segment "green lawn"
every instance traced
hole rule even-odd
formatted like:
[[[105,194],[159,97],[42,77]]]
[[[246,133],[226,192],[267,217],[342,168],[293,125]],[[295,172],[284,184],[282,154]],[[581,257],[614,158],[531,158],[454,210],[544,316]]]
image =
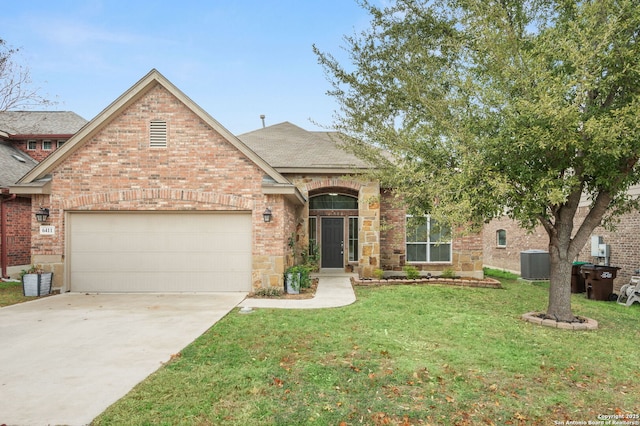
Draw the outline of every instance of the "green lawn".
[[[174,359],[94,420],[94,425],[274,425],[316,424],[320,425],[429,424],[439,425],[512,424],[558,424],[563,421],[596,421],[599,415],[640,414],[640,305],[627,308],[614,303],[587,301],[583,295],[573,295],[574,313],[599,320],[599,331],[567,331],[540,327],[518,319],[522,313],[546,308],[548,286],[503,279],[504,289],[476,289],[439,286],[400,286],[357,289],[358,302],[346,308],[317,310],[259,310],[249,315],[232,312]]]
[[[22,282],[6,282],[0,280],[0,307],[7,306],[15,304],[20,303],[34,299],[34,297],[27,297],[23,295]]]

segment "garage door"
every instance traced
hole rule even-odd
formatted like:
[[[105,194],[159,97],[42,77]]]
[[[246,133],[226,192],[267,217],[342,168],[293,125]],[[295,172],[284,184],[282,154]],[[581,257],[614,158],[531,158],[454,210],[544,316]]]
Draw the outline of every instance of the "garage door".
[[[69,213],[69,275],[71,291],[88,292],[186,292],[249,291],[251,287],[251,247],[252,243],[251,218],[250,213],[117,213]]]

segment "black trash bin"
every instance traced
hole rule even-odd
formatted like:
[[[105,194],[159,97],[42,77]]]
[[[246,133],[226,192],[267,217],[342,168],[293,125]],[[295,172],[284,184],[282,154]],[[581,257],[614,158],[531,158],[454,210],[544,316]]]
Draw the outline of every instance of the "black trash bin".
[[[601,265],[588,265],[581,265],[580,271],[584,278],[585,282],[586,295],[588,299],[602,301],[609,301],[616,300],[616,296],[613,292],[613,281],[617,275],[617,271],[621,268]]]
[[[590,262],[579,262],[577,261],[573,263],[571,275],[571,293],[584,293],[586,290],[584,277],[581,273],[581,267],[585,265],[590,265]]]

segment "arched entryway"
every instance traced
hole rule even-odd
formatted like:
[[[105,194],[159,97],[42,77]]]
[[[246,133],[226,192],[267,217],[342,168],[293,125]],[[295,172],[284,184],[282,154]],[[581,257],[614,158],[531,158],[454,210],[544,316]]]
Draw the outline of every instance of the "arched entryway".
[[[358,237],[359,231],[358,226],[359,222],[358,215],[358,192],[345,188],[323,188],[309,193],[309,238],[311,245],[317,245],[320,255],[320,268],[344,268],[346,264],[358,264]]]

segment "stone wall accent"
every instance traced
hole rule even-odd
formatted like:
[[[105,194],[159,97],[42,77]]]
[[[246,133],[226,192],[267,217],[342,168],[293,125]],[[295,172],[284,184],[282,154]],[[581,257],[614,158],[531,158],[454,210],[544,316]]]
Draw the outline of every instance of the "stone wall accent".
[[[406,224],[406,209],[399,198],[395,197],[391,190],[383,189],[381,195],[381,269],[388,271],[401,271],[406,264],[405,230]],[[474,277],[479,279],[483,277],[483,245],[482,233],[470,234],[459,233],[452,241],[452,261],[448,263],[411,264],[424,273],[436,274],[448,269],[452,269],[458,274],[462,276]]]
[[[366,279],[351,277],[352,285],[369,286],[392,285],[446,285],[460,287],[489,288],[502,288],[500,281],[490,278],[452,279],[436,277],[430,278],[422,278],[414,280],[404,279]]]
[[[297,175],[293,176],[287,176],[298,188],[303,195],[308,199],[310,192],[325,189],[330,192],[343,188],[347,192],[358,193],[359,217],[358,249],[359,257],[357,268],[361,276],[372,276],[374,270],[380,267],[380,192],[378,183],[355,176],[343,176],[339,177],[316,175]],[[298,224],[303,225],[296,228],[296,234],[298,250],[306,249],[308,245],[308,231],[307,226],[309,214],[308,202],[296,218]],[[349,262],[345,258],[345,266]]]
[[[369,182],[362,186],[359,192],[359,256],[358,273],[360,277],[368,278],[372,277],[375,270],[381,268],[380,251],[380,207],[381,203],[380,188],[377,182]]]

